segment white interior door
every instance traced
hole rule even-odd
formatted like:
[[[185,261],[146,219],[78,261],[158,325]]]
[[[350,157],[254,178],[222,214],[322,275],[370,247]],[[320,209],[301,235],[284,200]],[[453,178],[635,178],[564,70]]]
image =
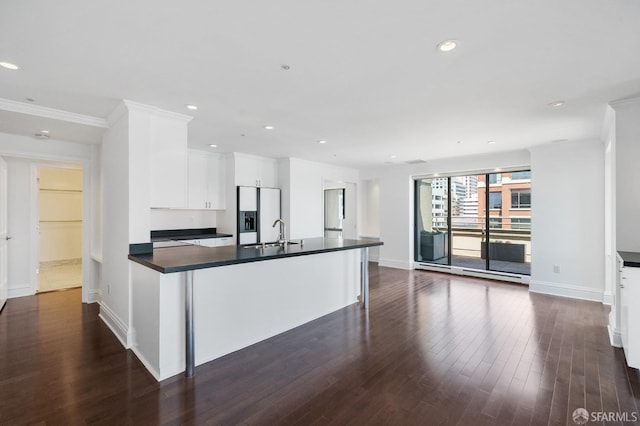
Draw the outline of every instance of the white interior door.
[[[1,156],[0,158],[0,310],[3,308],[6,302],[8,294],[8,278],[7,269],[8,265],[7,260],[7,243],[9,238],[7,230],[7,164]]]

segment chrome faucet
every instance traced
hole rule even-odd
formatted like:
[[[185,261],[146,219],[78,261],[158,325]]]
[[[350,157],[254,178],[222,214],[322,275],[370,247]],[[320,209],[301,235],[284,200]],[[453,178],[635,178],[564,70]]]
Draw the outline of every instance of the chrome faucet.
[[[271,227],[275,227],[279,222],[280,225],[279,230],[278,241],[276,241],[280,244],[286,244],[287,242],[285,238],[286,231],[286,227],[285,222],[281,219],[276,219]]]

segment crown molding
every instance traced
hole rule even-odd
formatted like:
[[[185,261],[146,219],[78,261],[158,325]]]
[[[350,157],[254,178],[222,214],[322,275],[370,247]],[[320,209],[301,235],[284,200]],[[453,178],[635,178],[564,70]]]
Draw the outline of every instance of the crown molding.
[[[168,118],[175,119],[183,121],[187,123],[191,121],[193,117],[188,115],[177,113],[170,111],[164,110],[157,107],[136,102],[125,99],[124,98],[122,102],[129,111],[138,111],[150,113],[158,116],[162,116]]]
[[[628,98],[616,100],[609,102],[609,105],[615,109],[615,108],[623,106],[638,105],[640,105],[640,96],[636,97]]]
[[[2,110],[35,116],[62,121],[100,128],[108,128],[109,126],[106,120],[96,117],[84,115],[37,105],[0,98],[0,110]]]

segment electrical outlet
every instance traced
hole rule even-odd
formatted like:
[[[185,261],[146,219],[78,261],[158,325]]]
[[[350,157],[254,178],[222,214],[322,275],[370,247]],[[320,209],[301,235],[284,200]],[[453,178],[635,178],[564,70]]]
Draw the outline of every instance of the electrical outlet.
[[[560,273],[560,269],[559,265],[553,265],[553,272],[556,273]]]

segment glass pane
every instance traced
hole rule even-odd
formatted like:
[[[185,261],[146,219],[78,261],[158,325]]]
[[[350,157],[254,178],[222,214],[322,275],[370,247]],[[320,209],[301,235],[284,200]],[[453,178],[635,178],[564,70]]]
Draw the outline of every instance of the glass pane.
[[[530,252],[531,222],[530,210],[531,204],[531,184],[529,171],[511,172],[511,179],[501,179],[499,184],[491,185],[490,197],[495,193],[500,194],[501,199],[511,201],[509,206],[503,206],[498,210],[490,210],[488,239],[489,269],[494,271],[530,275],[531,256]],[[485,242],[483,249],[483,258],[486,257],[487,244]]]
[[[489,208],[492,209],[501,209],[502,207],[502,193],[500,192],[490,192],[489,197]]]
[[[449,223],[448,200],[448,178],[436,178],[434,179],[421,179],[416,181],[416,245],[415,260],[429,263],[448,264],[448,227]]]
[[[480,185],[479,176],[475,175],[451,177],[452,195],[452,215],[451,219],[452,245],[452,258],[451,265],[477,269],[485,269],[486,263],[481,257],[481,246],[483,237],[484,217],[479,216],[479,206],[478,189]],[[484,206],[484,199],[481,204]],[[484,185],[484,179],[481,184]]]

